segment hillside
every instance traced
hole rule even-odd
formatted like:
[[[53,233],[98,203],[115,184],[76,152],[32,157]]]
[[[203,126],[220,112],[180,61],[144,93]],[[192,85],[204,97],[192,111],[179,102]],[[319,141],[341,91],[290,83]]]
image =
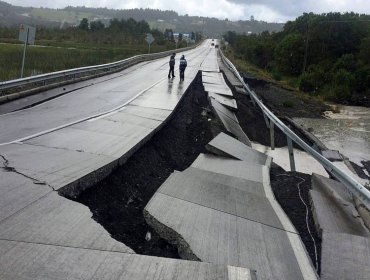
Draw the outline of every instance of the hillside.
[[[246,36],[228,32],[224,37],[230,44],[229,51],[233,50],[236,57],[246,64],[257,67],[265,74],[271,74],[275,80],[281,80],[302,91],[314,96],[319,96],[325,100],[370,107],[370,15],[354,13],[350,13],[304,14],[293,21],[286,23],[282,32],[271,34],[266,32],[259,35]]]
[[[15,26],[21,23],[43,26],[64,27],[78,25],[82,18],[87,18],[89,21],[100,20],[106,24],[113,18],[125,19],[132,18],[138,21],[143,20],[147,21],[151,28],[156,28],[163,31],[167,28],[173,29],[176,32],[181,32],[200,31],[209,36],[219,36],[227,31],[233,31],[239,33],[249,33],[247,32],[259,33],[265,31],[279,31],[283,29],[283,24],[275,23],[269,23],[261,21],[233,21],[211,18],[186,15],[182,16],[173,11],[164,11],[149,9],[139,9],[119,10],[103,8],[71,7],[70,6],[63,9],[55,9],[24,7],[14,6],[0,0],[0,26]]]

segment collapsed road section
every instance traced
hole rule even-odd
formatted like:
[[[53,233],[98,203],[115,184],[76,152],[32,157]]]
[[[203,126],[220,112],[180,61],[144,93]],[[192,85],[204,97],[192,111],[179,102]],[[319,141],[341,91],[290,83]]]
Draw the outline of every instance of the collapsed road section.
[[[224,130],[222,124],[213,115],[201,83],[201,75],[198,75],[180,104],[171,120],[149,141],[134,154],[130,158],[124,165],[118,168],[107,178],[79,195],[75,200],[89,207],[95,220],[99,223],[117,240],[122,242],[131,248],[137,253],[142,254],[178,258],[177,249],[162,239],[146,224],[143,214],[144,207],[160,186],[174,170],[183,170],[189,166],[199,154],[206,151],[205,146],[215,135]]]

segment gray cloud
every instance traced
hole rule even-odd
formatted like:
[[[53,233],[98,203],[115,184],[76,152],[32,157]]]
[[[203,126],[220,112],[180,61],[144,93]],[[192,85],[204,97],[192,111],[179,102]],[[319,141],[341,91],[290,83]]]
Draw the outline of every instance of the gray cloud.
[[[319,1],[315,0],[221,0],[127,0],[55,0],[51,1],[47,0],[4,0],[14,5],[58,8],[62,8],[69,5],[73,6],[104,7],[119,9],[130,8],[155,8],[165,10],[175,10],[180,14],[184,14],[224,18],[228,18],[232,20],[247,19],[253,14],[257,20],[273,21],[282,22],[293,19],[299,16],[304,12],[308,12],[323,13],[332,11],[335,12],[341,12],[352,11],[360,13],[370,13],[370,0],[323,0]]]
[[[360,13],[370,13],[370,1],[366,0],[323,0],[319,1],[315,0],[271,0],[226,0],[232,3],[240,4],[248,7],[253,6],[265,6],[279,14],[291,17],[295,17],[300,15],[306,12],[323,13],[332,12],[343,12],[352,11]]]

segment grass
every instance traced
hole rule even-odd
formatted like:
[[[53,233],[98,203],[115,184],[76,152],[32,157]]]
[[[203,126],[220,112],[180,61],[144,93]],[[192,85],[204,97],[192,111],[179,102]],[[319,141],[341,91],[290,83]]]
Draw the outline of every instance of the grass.
[[[275,81],[274,80],[271,73],[256,66],[250,63],[242,58],[237,56],[233,51],[230,50],[225,52],[225,54],[230,61],[241,71],[245,73],[247,73],[251,75],[265,80],[271,82]]]
[[[262,69],[240,57],[239,57],[231,50],[224,53],[236,67],[241,71],[249,74],[257,78],[262,79],[266,81],[271,83],[276,84],[283,88],[294,91],[298,91],[298,79],[295,77],[284,76],[280,73],[274,72],[270,72],[264,69]]]
[[[52,42],[52,47],[27,46],[27,50],[25,68],[25,77],[40,74],[63,70],[80,67],[102,64],[121,60],[139,54],[148,53],[148,46],[144,44],[140,45],[98,46],[83,44],[64,43],[59,45],[55,42]],[[0,81],[12,80],[20,77],[23,49],[23,45],[19,44],[0,44]],[[151,52],[156,52],[163,51],[171,47],[154,45],[151,48]]]

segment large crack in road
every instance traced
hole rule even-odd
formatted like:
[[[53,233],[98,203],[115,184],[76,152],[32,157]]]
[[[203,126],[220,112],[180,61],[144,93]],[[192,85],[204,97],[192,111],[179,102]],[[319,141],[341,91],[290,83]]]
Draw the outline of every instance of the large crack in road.
[[[208,103],[207,96],[203,89],[201,81],[201,75],[198,75],[179,105],[172,119],[123,165],[115,170],[104,180],[80,194],[77,198],[70,198],[89,207],[95,220],[99,223],[117,240],[122,242],[140,254],[174,258],[179,258],[178,249],[160,237],[145,221],[143,211],[152,196],[173,171],[186,169],[196,158],[201,153],[206,153],[205,145],[221,131],[225,131],[222,125],[212,114]]]

